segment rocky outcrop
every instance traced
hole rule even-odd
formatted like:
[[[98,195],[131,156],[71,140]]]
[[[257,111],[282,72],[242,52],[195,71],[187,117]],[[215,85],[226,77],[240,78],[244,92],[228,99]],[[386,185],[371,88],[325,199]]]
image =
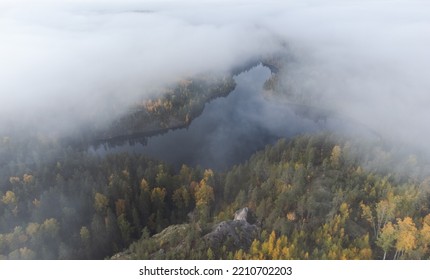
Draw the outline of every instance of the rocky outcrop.
[[[257,226],[248,222],[249,218],[249,208],[243,208],[235,212],[234,220],[224,221],[214,226],[212,231],[204,236],[204,238],[208,245],[213,248],[217,248],[224,245],[230,250],[235,249],[244,249],[249,248],[253,240],[258,237],[259,229]]]
[[[250,208],[247,207],[240,209],[236,211],[234,217],[234,221],[247,221],[249,209]]]

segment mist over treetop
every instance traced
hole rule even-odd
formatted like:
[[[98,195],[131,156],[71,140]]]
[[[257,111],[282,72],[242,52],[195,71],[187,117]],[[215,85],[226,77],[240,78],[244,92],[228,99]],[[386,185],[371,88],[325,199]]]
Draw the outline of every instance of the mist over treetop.
[[[282,52],[288,56],[280,77],[281,91],[300,100],[314,100],[319,106],[333,110],[368,126],[389,138],[425,149],[427,136],[429,113],[425,106],[429,101],[429,81],[426,76],[430,69],[430,55],[427,50],[430,43],[428,9],[423,1],[281,1],[119,1],[1,1],[0,32],[2,42],[0,49],[0,104],[0,129],[21,126],[29,130],[56,131],[60,134],[72,135],[90,123],[108,124],[126,112],[130,106],[153,89],[175,80],[200,74],[224,72],[262,56]]]

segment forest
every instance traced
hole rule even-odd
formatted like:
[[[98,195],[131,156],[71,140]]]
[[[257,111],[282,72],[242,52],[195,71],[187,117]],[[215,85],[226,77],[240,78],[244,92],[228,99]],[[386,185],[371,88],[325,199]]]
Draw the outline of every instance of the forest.
[[[289,140],[283,139],[254,154],[249,160],[224,172],[183,165],[179,170],[163,162],[130,153],[99,155],[69,147],[65,148],[64,143],[40,136],[26,139],[1,138],[0,154],[0,259],[103,259],[107,258],[122,259],[426,259],[430,257],[430,215],[429,202],[430,186],[429,165],[420,156],[400,151],[377,139],[365,141],[329,133],[322,133],[314,135],[301,135]],[[246,207],[250,210],[246,223],[236,223],[240,242],[234,242],[228,236],[215,246],[207,237],[223,222],[232,220],[235,212]]]
[[[87,0],[83,1],[19,0],[1,0],[0,6],[0,260],[182,259],[239,260],[260,259],[339,260],[348,259],[401,260],[430,259],[430,109],[430,51],[430,11],[426,1],[334,1],[235,1]]]

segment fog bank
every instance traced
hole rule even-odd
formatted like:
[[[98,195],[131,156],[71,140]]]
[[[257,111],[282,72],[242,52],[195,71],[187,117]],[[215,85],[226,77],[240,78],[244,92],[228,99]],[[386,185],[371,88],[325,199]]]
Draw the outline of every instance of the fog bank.
[[[12,126],[69,134],[89,123],[107,123],[124,112],[132,102],[144,98],[147,93],[165,83],[202,73],[223,72],[256,57],[281,52],[289,56],[281,74],[282,92],[294,100],[329,110],[363,124],[387,138],[427,150],[430,113],[426,105],[430,103],[430,82],[426,75],[430,72],[430,31],[429,4],[425,1],[333,1],[138,1],[93,1],[30,1],[4,1],[0,6],[0,62],[0,105],[0,126],[3,130]]]

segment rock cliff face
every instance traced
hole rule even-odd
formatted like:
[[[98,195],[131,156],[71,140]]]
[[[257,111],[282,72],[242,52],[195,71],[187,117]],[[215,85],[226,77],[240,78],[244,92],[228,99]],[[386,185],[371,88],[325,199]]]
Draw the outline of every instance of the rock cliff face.
[[[159,233],[145,239],[141,239],[122,252],[116,254],[111,258],[116,260],[133,259],[141,258],[144,254],[146,259],[180,259],[195,258],[195,256],[206,257],[206,253],[209,248],[216,251],[225,246],[229,251],[235,251],[241,249],[248,249],[252,243],[259,235],[259,228],[255,225],[250,223],[253,217],[248,208],[243,208],[235,212],[234,220],[224,221],[213,226],[212,231],[202,236],[202,230],[197,225],[187,224],[171,225]],[[139,248],[145,248],[145,252],[141,252]],[[140,246],[145,242],[147,246]]]
[[[234,219],[234,221],[247,221],[249,209],[250,208],[247,207],[243,208],[235,212]]]
[[[204,238],[210,247],[219,247],[225,245],[230,249],[245,249],[249,247],[254,239],[258,237],[259,230],[257,226],[249,223],[249,210],[247,207],[241,209],[236,212],[234,216],[234,220],[224,221],[214,226],[213,230],[209,233],[204,236]]]

